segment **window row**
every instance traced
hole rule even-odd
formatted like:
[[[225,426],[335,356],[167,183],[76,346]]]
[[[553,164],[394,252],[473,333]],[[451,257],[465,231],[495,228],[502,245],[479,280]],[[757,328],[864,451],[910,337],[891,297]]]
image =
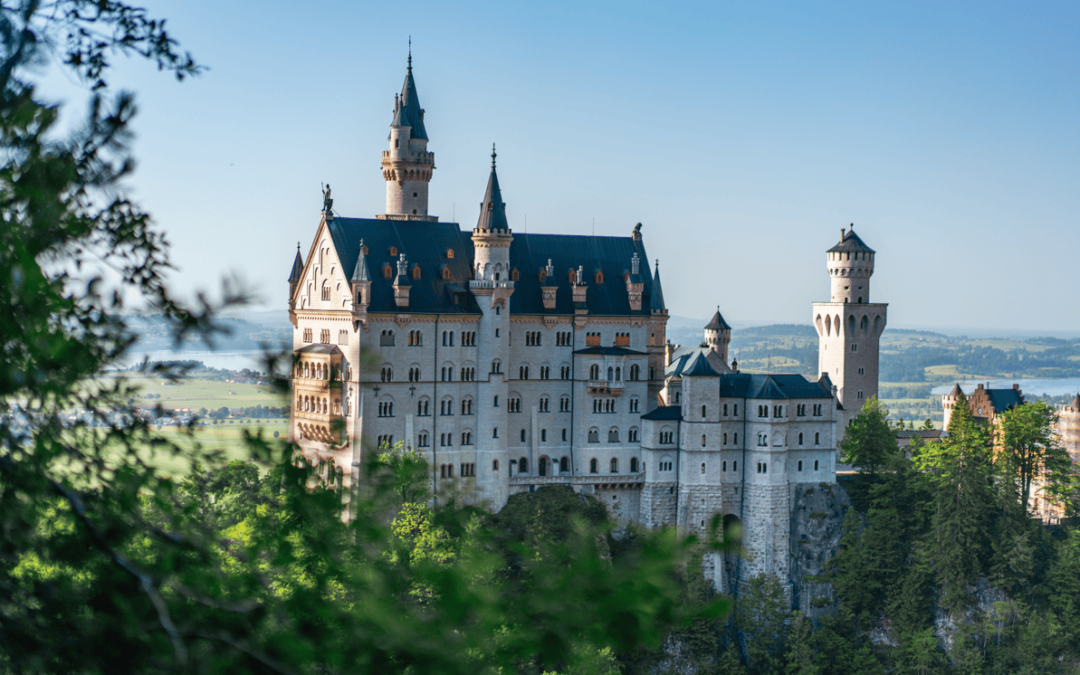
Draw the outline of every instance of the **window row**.
[[[619,462],[618,458],[611,458],[609,461],[609,472],[612,474],[619,474]],[[590,474],[595,474],[599,473],[599,460],[595,458],[591,458],[589,464],[589,470]],[[638,458],[631,458],[629,462],[629,471],[631,474],[639,472],[638,463]]]
[[[616,427],[611,427],[607,433],[607,443],[620,443],[619,429]],[[587,439],[587,443],[600,443],[600,430],[595,427],[589,429]],[[627,442],[639,442],[639,431],[637,427],[631,427],[628,432],[627,437]]]
[[[463,463],[459,465],[460,471],[459,475],[462,477],[475,477],[475,463]],[[454,478],[454,464],[444,464],[440,466],[440,478]]]
[[[343,414],[343,411],[340,399],[334,399],[332,402],[325,398],[309,396],[298,396],[295,401],[295,410],[298,412],[306,412],[318,414],[334,414],[336,415],[347,414],[347,410]]]

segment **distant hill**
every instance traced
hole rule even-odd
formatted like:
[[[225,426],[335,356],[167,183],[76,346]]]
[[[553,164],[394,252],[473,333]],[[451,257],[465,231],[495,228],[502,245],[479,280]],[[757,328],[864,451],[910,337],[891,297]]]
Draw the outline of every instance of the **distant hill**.
[[[733,331],[733,335],[737,333],[738,335],[746,337],[777,338],[817,338],[816,330],[812,326],[805,324],[774,324],[770,325],[741,328]]]

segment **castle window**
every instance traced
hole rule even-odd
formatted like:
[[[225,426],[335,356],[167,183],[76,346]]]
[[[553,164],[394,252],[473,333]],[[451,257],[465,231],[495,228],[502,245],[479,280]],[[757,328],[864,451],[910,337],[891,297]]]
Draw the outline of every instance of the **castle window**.
[[[727,461],[723,461],[725,462],[722,462],[722,471],[725,472],[727,471]]]
[[[630,473],[638,473],[639,470],[638,465],[638,458],[630,458]]]
[[[636,397],[632,397],[629,404],[630,412],[633,413],[640,412],[640,400]]]
[[[851,351],[853,352],[857,352],[857,344],[852,344],[851,347]]]
[[[494,428],[493,429],[493,435],[492,437],[497,439],[499,437],[498,434],[498,428],[496,427]]]
[[[491,365],[491,374],[501,374],[501,362],[498,360],[494,360]]]
[[[570,398],[566,396],[560,397],[560,412],[570,412]]]
[[[418,447],[428,447],[429,443],[428,435],[426,432],[422,432],[418,435],[418,439],[417,443]]]
[[[632,364],[630,368],[629,377],[630,381],[639,381],[640,377],[640,366],[636,364]]]
[[[539,401],[539,412],[550,412],[550,399],[546,396],[542,396]]]
[[[598,460],[594,458],[590,460],[590,473],[594,474],[598,473]]]
[[[562,457],[559,461],[559,473],[567,473],[569,470],[569,461],[567,457]]]
[[[619,443],[619,434],[617,428],[612,428],[609,430],[608,443]]]
[[[565,429],[562,429],[562,441],[565,442],[567,441],[567,429],[563,428]]]
[[[418,382],[421,380],[420,373],[420,368],[417,366],[413,366],[409,368],[408,379],[409,382]]]
[[[704,433],[701,438],[701,445],[703,448],[706,447],[706,436]]]
[[[526,442],[526,431],[527,430],[523,429],[520,432],[520,440],[522,443]]]
[[[596,427],[589,429],[588,434],[588,443],[599,443],[599,431]]]
[[[381,369],[381,382],[393,382],[393,370],[391,366],[387,365]]]
[[[576,271],[572,270],[571,270],[569,274],[569,282],[572,284],[576,284],[577,280]]]
[[[614,374],[613,368],[609,366],[607,370],[607,380],[608,382],[612,382],[614,381],[613,372]]]
[[[348,330],[340,330],[338,334],[338,339],[337,343],[340,345],[348,345]]]
[[[516,282],[521,280],[520,279],[520,274],[517,268],[514,268],[511,272],[511,280]]]
[[[330,344],[330,329],[323,329],[320,333],[320,342],[323,344]]]
[[[798,438],[798,445],[802,446],[804,441],[804,437],[803,433],[799,433]]]
[[[621,332],[616,333],[615,341],[615,345],[623,347],[629,347],[630,343],[630,337],[629,333]]]
[[[814,465],[814,471],[818,471],[819,469],[819,461],[817,460],[815,460]]]
[[[723,415],[726,416],[728,415],[728,404],[724,404],[723,407]]]
[[[430,401],[427,399],[422,399],[418,402],[417,415],[420,416],[430,416]]]
[[[597,271],[595,275],[595,279],[597,284],[603,284],[603,279],[604,279],[602,271],[598,270]]]
[[[820,433],[815,433],[815,438],[814,442],[816,446],[820,444]]]
[[[393,276],[393,271],[391,266],[388,262],[382,268],[384,279],[391,279]]]
[[[442,267],[442,279],[445,281],[449,281],[451,278],[450,270],[446,267]]]
[[[726,433],[724,433],[722,437],[722,441],[723,445],[727,445],[728,441],[728,437]]]
[[[321,298],[324,302],[330,300],[331,289],[328,282],[324,281],[323,285],[321,289]]]
[[[547,438],[546,429],[542,429],[544,430],[541,430],[541,442],[546,442]]]
[[[800,459],[799,463],[798,461],[797,470],[801,472],[803,469],[803,463]]]
[[[599,365],[595,364],[590,366],[589,374],[589,379],[594,381],[599,380],[600,376],[600,370]]]
[[[492,470],[494,471],[498,471],[499,469],[499,464],[498,460],[493,460],[492,465]]]
[[[542,366],[540,369],[540,380],[550,380],[550,366]]]
[[[565,380],[570,380],[570,367],[565,365],[560,367],[560,379]]]
[[[472,399],[464,399],[461,403],[461,415],[472,415]]]
[[[307,328],[303,330],[303,336],[302,338],[304,342],[309,343],[313,341],[313,332],[311,328]]]
[[[418,264],[414,264],[412,271],[412,276],[414,280],[421,280],[421,270]]]
[[[520,397],[513,396],[508,399],[508,412],[515,413],[521,413],[521,401]]]
[[[618,459],[613,457],[610,461],[610,473],[614,474],[618,474]]]
[[[380,335],[380,346],[394,346],[395,343],[394,338],[394,334],[392,330],[383,330]]]
[[[586,332],[586,346],[600,346],[601,342],[601,332]]]
[[[705,474],[706,470],[706,464],[701,462],[700,471],[701,474]]]
[[[822,405],[820,404],[815,404],[813,407],[813,415],[816,416],[821,416],[822,414]]]
[[[738,404],[734,404],[734,408],[733,413],[734,417],[739,415],[738,408]],[[737,443],[737,438],[735,442]]]
[[[392,246],[389,250],[389,253],[390,257],[394,258],[398,257],[398,252],[397,248]]]
[[[701,414],[702,418],[706,418],[706,406],[702,404],[701,410]]]
[[[525,380],[529,379],[529,366],[519,366],[519,380]]]

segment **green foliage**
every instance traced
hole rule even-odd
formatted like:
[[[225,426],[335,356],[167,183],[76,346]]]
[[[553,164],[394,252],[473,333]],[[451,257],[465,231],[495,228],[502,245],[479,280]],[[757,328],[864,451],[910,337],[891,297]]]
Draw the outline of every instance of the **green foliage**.
[[[782,672],[784,648],[788,630],[787,624],[790,614],[790,608],[779,580],[772,576],[761,574],[752,578],[745,584],[735,605],[735,626],[746,637],[746,657],[752,672],[763,674]]]
[[[1032,401],[1005,411],[998,418],[1001,437],[998,476],[1003,486],[1008,486],[1013,493],[1014,500],[1018,500],[1025,514],[1029,512],[1033,483],[1038,478],[1045,483],[1044,498],[1059,500],[1066,496],[1069,477],[1072,473],[1072,463],[1068,454],[1056,439],[1052,426],[1057,414],[1052,407],[1041,401]]]
[[[871,481],[875,480],[880,472],[886,469],[891,462],[898,454],[895,431],[888,421],[888,409],[878,401],[876,397],[871,397],[864,405],[859,415],[852,419],[846,430],[840,447],[842,461],[864,472]]]

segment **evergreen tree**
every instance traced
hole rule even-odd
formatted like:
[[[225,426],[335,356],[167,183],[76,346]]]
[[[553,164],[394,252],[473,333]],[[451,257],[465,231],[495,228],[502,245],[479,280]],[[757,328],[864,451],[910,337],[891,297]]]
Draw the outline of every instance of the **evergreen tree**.
[[[864,472],[872,483],[897,454],[896,432],[888,421],[888,409],[875,397],[871,397],[864,405],[861,411],[846,428],[840,448],[842,461]]]
[[[785,675],[821,675],[822,670],[818,662],[823,657],[815,651],[812,641],[812,626],[810,621],[800,613],[796,613],[788,638],[787,648],[784,671]]]
[[[999,479],[1002,484],[1010,487],[1014,496],[1020,502],[1024,515],[1030,512],[1033,484],[1037,480],[1045,484],[1044,498],[1061,498],[1072,470],[1072,463],[1068,454],[1056,439],[1052,426],[1056,418],[1056,410],[1042,401],[1032,401],[1002,412],[996,420],[1000,430]]]
[[[917,457],[920,468],[927,473],[932,485],[933,514],[923,549],[942,589],[941,604],[949,610],[959,609],[966,601],[966,588],[983,570],[983,561],[988,557],[990,516],[994,501],[991,488],[992,463],[989,433],[984,423],[975,420],[962,392],[950,421],[948,437],[937,443],[927,444]]]
[[[763,675],[783,672],[783,659],[788,619],[790,615],[789,604],[778,579],[772,575],[761,574],[752,578],[745,586],[735,605],[735,625],[746,639],[746,654],[751,672]]]

